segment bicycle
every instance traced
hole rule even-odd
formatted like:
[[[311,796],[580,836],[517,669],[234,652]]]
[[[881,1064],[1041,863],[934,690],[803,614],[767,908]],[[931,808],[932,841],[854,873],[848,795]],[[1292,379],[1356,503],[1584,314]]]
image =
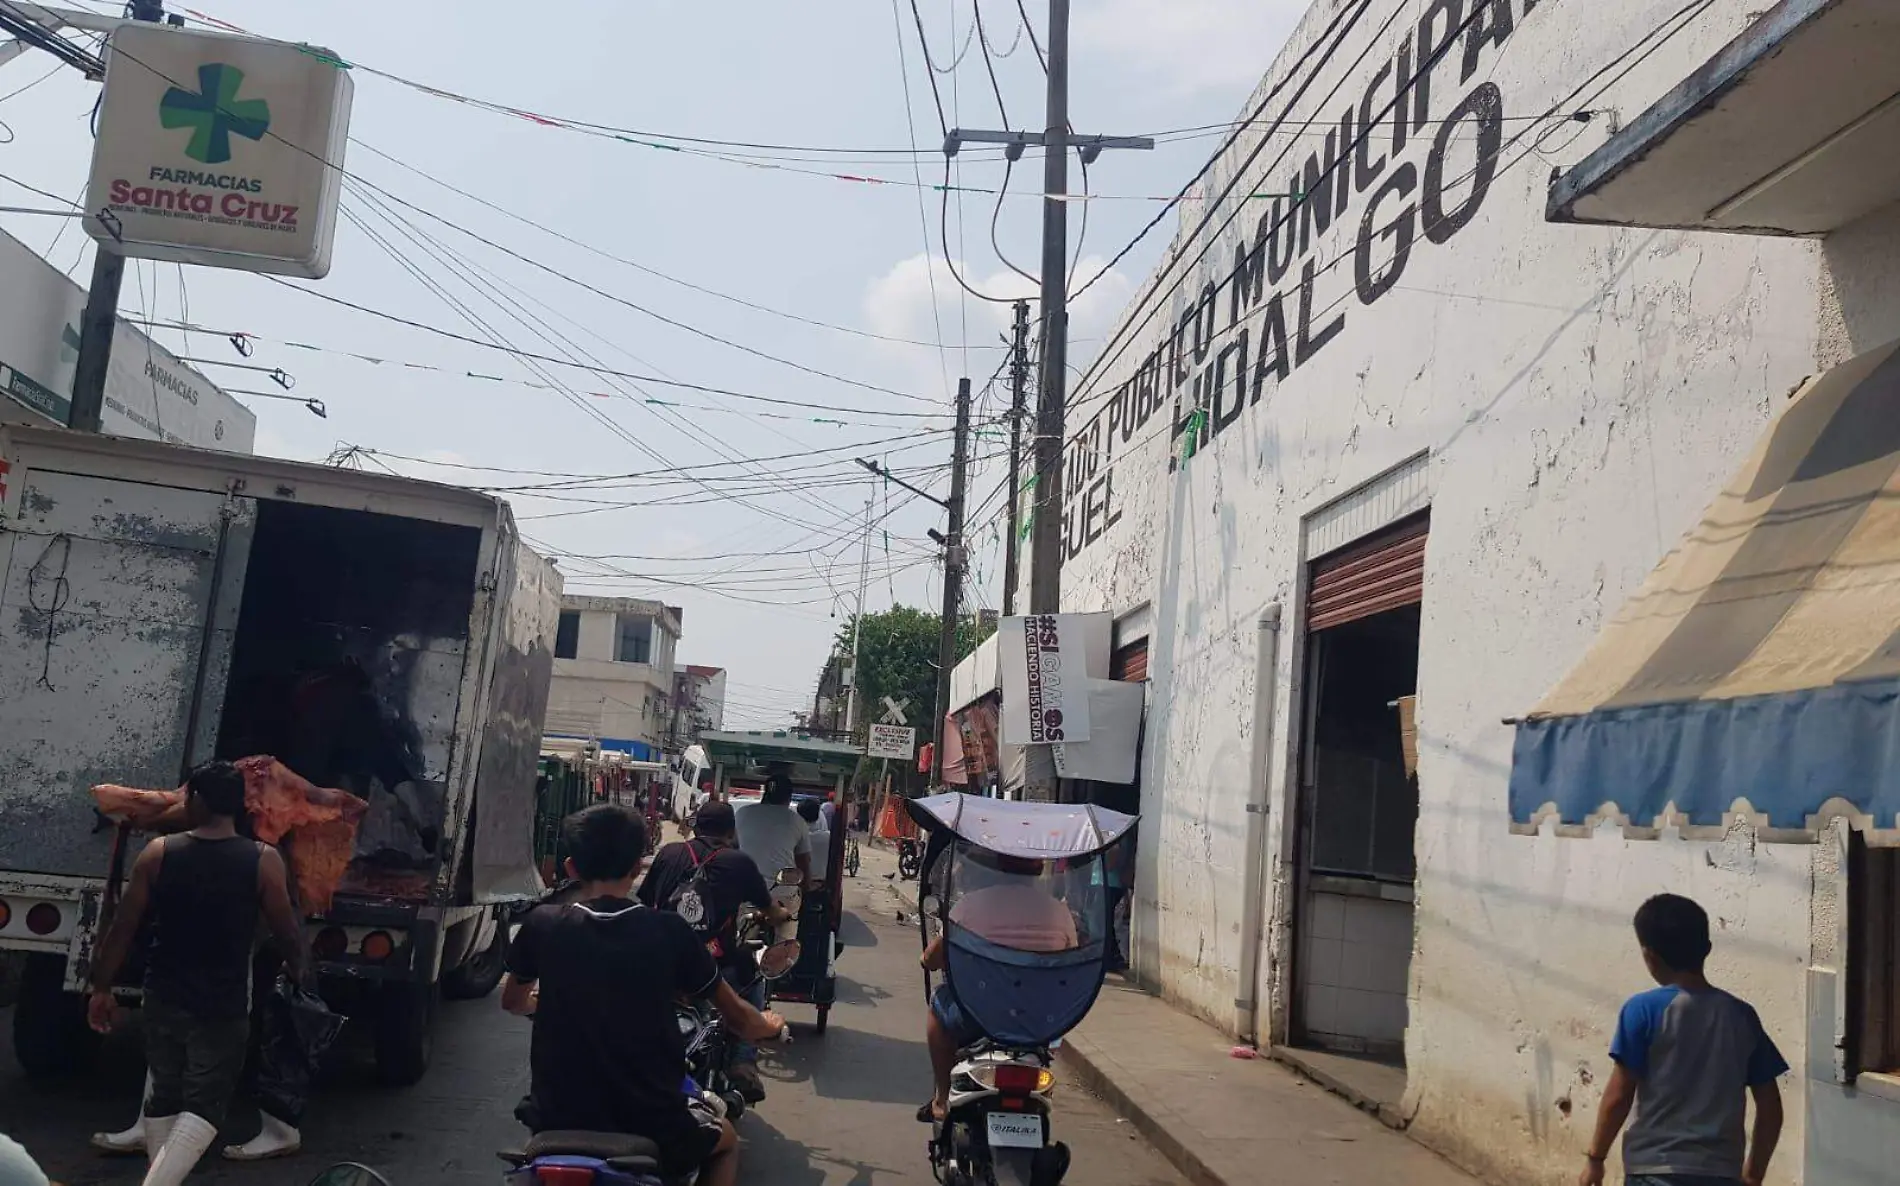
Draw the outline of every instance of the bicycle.
[[[853,836],[848,838],[844,861],[844,865],[847,876],[854,878],[858,876],[861,866],[861,855],[858,840]]]

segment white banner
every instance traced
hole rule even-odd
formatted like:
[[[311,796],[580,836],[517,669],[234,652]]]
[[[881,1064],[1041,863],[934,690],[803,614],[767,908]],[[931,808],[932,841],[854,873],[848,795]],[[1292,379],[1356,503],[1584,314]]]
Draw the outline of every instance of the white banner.
[[[1003,695],[1002,740],[1005,745],[1035,745],[1088,740],[1091,732],[1086,682],[1088,674],[1086,629],[1088,615],[1057,614],[1007,617],[999,623],[999,657]]]
[[[106,248],[128,256],[319,278],[329,269],[353,86],[348,69],[326,50],[252,37],[129,22],[114,29],[109,46],[86,209],[92,214],[108,209],[112,218],[87,217],[86,230]]]
[[[874,758],[886,758],[908,762],[915,756],[915,729],[912,727],[876,723],[869,725],[867,755]]]
[[[1050,752],[1059,777],[1126,785],[1136,782],[1138,772],[1137,761],[1147,686],[1141,683],[1091,679],[1085,680],[1093,733],[1088,741],[1053,745]]]

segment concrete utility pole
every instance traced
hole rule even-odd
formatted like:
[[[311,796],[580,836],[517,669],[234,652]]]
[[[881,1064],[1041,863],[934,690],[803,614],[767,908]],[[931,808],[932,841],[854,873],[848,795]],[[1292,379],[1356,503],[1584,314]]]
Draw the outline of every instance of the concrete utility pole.
[[[867,504],[856,605],[853,621],[851,662],[845,730],[855,732],[861,677],[861,633],[868,580],[868,570],[876,486],[874,482]]]
[[[1005,617],[1015,613],[1016,593],[1020,572],[1021,508],[1021,445],[1022,425],[1026,410],[1028,301],[1019,301],[1015,303],[1010,365],[1012,401],[1011,405],[1008,484],[1008,514],[1002,611]]]
[[[865,469],[947,510],[949,519],[947,535],[931,530],[930,537],[944,548],[945,573],[940,631],[939,666],[932,736],[935,740],[933,782],[942,783],[944,726],[950,694],[951,674],[955,664],[960,589],[967,563],[964,545],[966,471],[968,466],[971,407],[971,383],[967,377],[959,381],[950,496],[944,500],[897,477],[877,463],[859,457],[856,462]]]
[[[936,703],[934,713],[933,785],[942,785],[947,722],[950,705],[952,671],[957,663],[956,644],[958,630],[959,600],[965,565],[964,550],[964,503],[971,405],[971,385],[968,377],[959,381],[950,497],[947,506],[949,516],[948,533],[944,541],[945,570]]]
[[[95,256],[87,303],[81,319],[80,338],[72,395],[69,427],[78,431],[96,433],[102,431],[103,404],[126,257],[111,250],[101,241],[95,243]],[[131,19],[156,24],[164,19],[162,0],[131,0],[130,11]]]

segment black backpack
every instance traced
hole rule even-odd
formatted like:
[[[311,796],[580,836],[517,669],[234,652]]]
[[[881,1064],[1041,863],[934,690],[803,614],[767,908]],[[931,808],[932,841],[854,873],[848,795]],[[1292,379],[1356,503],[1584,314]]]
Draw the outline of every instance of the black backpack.
[[[718,937],[725,928],[725,920],[715,916],[715,907],[706,886],[706,873],[719,850],[713,847],[702,858],[698,846],[701,840],[686,841],[687,851],[693,867],[693,874],[674,890],[665,904],[668,909],[682,917],[702,940],[709,941]]]

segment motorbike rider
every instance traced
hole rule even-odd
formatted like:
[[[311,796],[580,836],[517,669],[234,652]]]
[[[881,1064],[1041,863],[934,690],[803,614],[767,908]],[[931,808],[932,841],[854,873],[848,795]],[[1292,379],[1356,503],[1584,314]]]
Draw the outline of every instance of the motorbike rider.
[[[794,787],[789,766],[782,762],[772,764],[769,781],[758,801],[735,811],[739,848],[750,856],[768,876],[776,877],[781,870],[797,867],[805,884],[812,878],[812,850],[808,826],[793,807]]]
[[[737,933],[738,914],[748,904],[764,913],[768,926],[776,926],[791,918],[790,912],[772,901],[770,889],[759,866],[738,848],[734,810],[728,802],[713,801],[703,804],[692,818],[693,839],[667,845],[656,855],[640,887],[637,899],[650,908],[669,910],[678,908],[682,890],[693,885],[693,906],[688,919],[703,939],[710,938],[723,977],[755,1008],[764,1009],[767,987],[749,953],[742,948]],[[735,1044],[731,1077],[748,1104],[762,1102],[767,1092],[758,1070],[756,1046],[742,1042]]]
[[[1019,951],[1044,953],[1070,950],[1080,945],[1074,914],[1040,884],[1045,862],[971,850],[959,867],[966,876],[990,871],[989,883],[963,894],[951,909],[948,922],[993,943]],[[918,1110],[918,1120],[927,1123],[945,1118],[957,1052],[984,1036],[981,1030],[968,1018],[947,978],[932,993],[925,1032],[935,1081],[933,1099]],[[925,950],[919,962],[926,972],[942,972],[949,961],[944,934],[938,933]]]
[[[699,1169],[704,1186],[735,1186],[738,1172],[737,1134],[729,1123],[692,1110],[681,1088],[687,1061],[674,1010],[678,995],[710,999],[737,1034],[761,1042],[783,1032],[783,1018],[751,1007],[722,978],[711,954],[683,917],[633,901],[633,885],[646,851],[646,822],[623,806],[599,803],[565,820],[568,874],[580,884],[564,903],[538,906],[528,914],[509,950],[502,1005],[512,1013],[535,1016],[531,1048],[531,1088],[518,1114],[532,1131],[575,1130],[634,1134],[653,1140],[661,1149],[664,1172],[671,1177]]]

